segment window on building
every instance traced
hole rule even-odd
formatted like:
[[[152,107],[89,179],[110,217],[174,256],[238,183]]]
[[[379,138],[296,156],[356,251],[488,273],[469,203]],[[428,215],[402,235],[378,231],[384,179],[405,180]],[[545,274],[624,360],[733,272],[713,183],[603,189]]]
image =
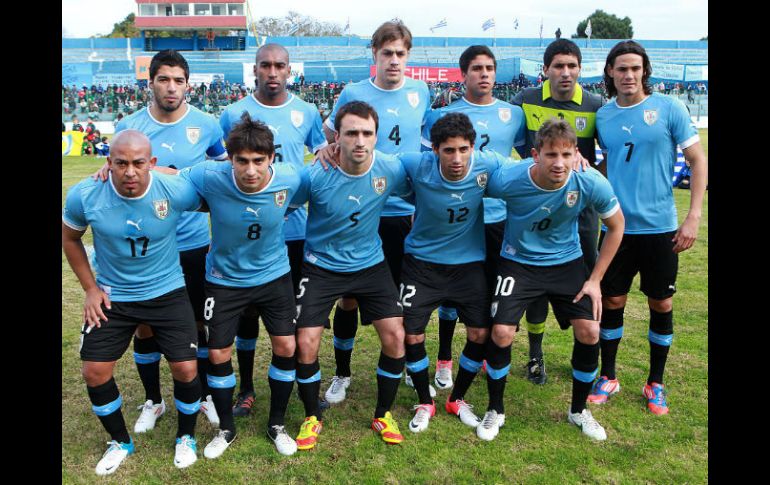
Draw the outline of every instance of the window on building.
[[[243,16],[244,14],[244,8],[243,4],[228,4],[228,15],[237,16]]]
[[[157,4],[139,4],[139,16],[157,16]]]
[[[175,16],[189,16],[190,14],[189,4],[174,4],[173,7],[173,11]]]
[[[212,4],[211,7],[212,7],[212,11],[211,15],[224,15],[226,14],[225,5],[221,4]]]
[[[211,4],[207,3],[197,3],[195,4],[194,5],[195,16],[211,15]]]

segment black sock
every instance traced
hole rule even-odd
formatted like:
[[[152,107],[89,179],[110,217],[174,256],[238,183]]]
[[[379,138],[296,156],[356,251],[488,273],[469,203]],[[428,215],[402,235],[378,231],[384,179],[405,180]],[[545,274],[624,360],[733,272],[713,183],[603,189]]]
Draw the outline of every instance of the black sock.
[[[581,413],[586,406],[586,400],[592,387],[598,365],[600,347],[598,342],[595,344],[584,344],[574,339],[573,349],[571,362],[573,371],[571,413]]]
[[[381,350],[377,370],[377,384],[378,388],[377,399],[377,403],[374,415],[374,419],[383,417],[387,411],[389,411],[395,399],[405,362],[405,356],[398,358],[392,358],[387,356]]]
[[[288,357],[283,357],[273,354],[268,374],[268,378],[271,394],[268,427],[275,425],[284,425],[285,414],[296,377],[295,366],[296,368],[296,361],[294,356]]]
[[[454,386],[450,394],[449,400],[454,401],[458,399],[464,399],[465,394],[479,371],[483,364],[485,349],[485,344],[481,344],[466,340],[466,344],[460,356],[460,361]]]
[[[452,361],[452,347],[453,337],[457,321],[456,309],[447,309],[443,307],[439,307],[439,348],[437,358],[437,360],[448,361]]]
[[[220,419],[220,430],[229,430],[235,432],[235,426],[232,411],[232,403],[235,381],[231,360],[218,364],[210,363],[209,367],[208,382],[214,404],[218,415]]]
[[[320,380],[321,378],[320,366],[317,358],[313,363],[305,364],[298,362],[296,366],[296,377],[299,394],[304,406],[306,417],[315,416],[319,421],[322,420],[321,411],[319,407]]]
[[[623,335],[624,311],[624,307],[616,309],[603,309],[600,326],[601,369],[599,374],[606,377],[611,380],[616,379],[616,371],[615,364],[618,347]]]
[[[545,322],[535,323],[527,322],[527,329],[529,345],[529,359],[543,359],[542,346],[543,338],[544,336]]]
[[[419,404],[431,404],[434,400],[430,397],[429,384],[429,378],[428,373],[429,363],[424,342],[413,344],[406,344],[406,365],[407,371],[411,377],[416,391],[418,395]]]
[[[178,422],[177,439],[187,434],[194,438],[195,434],[195,427],[200,406],[201,390],[200,378],[197,376],[191,381],[186,383],[173,379],[175,404],[178,412]]]
[[[239,319],[238,329],[235,342],[236,348],[236,354],[239,368],[240,388],[241,393],[254,391],[253,376],[253,372],[255,356],[255,351],[259,330],[259,321],[257,315],[254,316],[242,314]]]
[[[351,377],[351,372],[350,365],[354,343],[358,325],[358,309],[349,310],[343,310],[337,305],[333,319],[333,337],[336,367],[335,376]]]
[[[650,344],[650,371],[647,382],[649,384],[655,383],[663,384],[663,376],[667,359],[673,336],[673,310],[666,313],[660,313],[650,309],[650,328],[648,333],[648,337]]]
[[[208,366],[209,362],[208,357],[208,339],[205,331],[199,329],[198,334],[198,339],[197,360],[198,378],[201,388],[201,394],[203,400],[211,393],[208,387],[207,376]]]
[[[130,443],[130,439],[121,410],[122,400],[113,377],[104,384],[94,387],[87,386],[89,398],[92,404],[92,409],[97,416],[112,439],[122,443]]]
[[[151,400],[155,404],[159,404],[162,400],[160,388],[159,365],[161,356],[160,349],[154,337],[143,339],[134,336],[134,358],[139,376],[145,391],[145,400]]]
[[[486,352],[487,368],[487,384],[489,396],[489,401],[488,410],[494,410],[501,414],[504,414],[504,408],[503,397],[511,360],[511,345],[504,347],[497,346],[491,337],[487,341],[485,348]]]

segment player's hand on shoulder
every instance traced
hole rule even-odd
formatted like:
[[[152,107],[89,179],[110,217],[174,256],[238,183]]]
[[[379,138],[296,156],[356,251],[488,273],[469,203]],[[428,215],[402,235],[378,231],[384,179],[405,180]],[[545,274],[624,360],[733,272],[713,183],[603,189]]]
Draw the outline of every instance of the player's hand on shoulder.
[[[98,288],[94,288],[86,291],[84,306],[84,322],[90,327],[95,327],[99,328],[101,325],[101,320],[106,321],[108,320],[102,309],[102,303],[106,309],[111,309],[111,302],[108,295],[105,292]]]
[[[109,165],[106,161],[103,166],[99,169],[91,176],[94,181],[102,180],[102,182],[106,182],[108,178],[109,174]]]
[[[577,147],[575,153],[575,159],[573,165],[573,170],[578,171],[587,171],[591,166],[590,162],[585,158],[582,155]]]
[[[332,143],[318,150],[315,155],[312,163],[319,162],[322,166],[324,170],[328,170],[330,166],[335,169],[339,166],[339,145],[336,143]]]

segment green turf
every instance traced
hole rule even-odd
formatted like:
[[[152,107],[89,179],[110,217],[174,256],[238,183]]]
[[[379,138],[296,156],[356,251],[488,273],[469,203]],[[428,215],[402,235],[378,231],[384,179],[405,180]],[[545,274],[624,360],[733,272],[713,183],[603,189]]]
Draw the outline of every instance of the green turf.
[[[288,457],[278,456],[265,433],[269,392],[266,380],[270,351],[263,327],[258,341],[255,371],[257,400],[252,417],[237,419],[238,439],[219,460],[203,459],[202,450],[214,433],[204,416],[198,420],[199,462],[180,472],[172,464],[176,420],[173,405],[152,433],[134,436],[137,450],[108,481],[112,483],[223,483],[227,482],[302,483],[553,483],[705,483],[708,479],[708,194],[696,247],[682,254],[675,303],[675,336],[666,373],[671,414],[660,418],[647,412],[640,392],[648,371],[648,309],[636,281],[626,309],[626,330],[618,357],[618,374],[623,390],[606,405],[592,407],[595,417],[605,426],[609,439],[603,443],[592,442],[565,421],[571,392],[571,332],[561,332],[550,315],[543,344],[550,381],[542,387],[532,385],[524,379],[527,347],[525,331],[514,341],[511,373],[505,393],[506,423],[495,441],[488,443],[477,439],[473,431],[439,408],[427,431],[416,436],[406,429],[416,401],[414,391],[401,385],[393,411],[407,440],[401,446],[386,446],[369,427],[376,395],[375,369],[380,346],[372,327],[360,327],[353,356],[353,381],[345,402],[328,410],[317,450]],[[92,470],[105,448],[108,437],[92,412],[79,370],[78,344],[83,293],[62,255],[62,476],[64,483],[93,483],[97,478]],[[130,430],[138,415],[136,407],[144,402],[130,350],[116,366],[116,379],[124,399],[123,411]],[[66,188],[97,169],[103,159],[73,157],[62,160],[62,198]],[[321,348],[322,392],[326,388],[334,370],[331,332],[325,332]],[[486,387],[482,374],[466,396],[482,414],[486,404]],[[288,410],[287,427],[296,434],[304,411],[294,391]],[[435,313],[428,330],[427,348],[433,370],[437,348],[437,323]],[[690,191],[674,189],[681,221],[687,211]],[[171,379],[165,365],[161,373],[163,395],[167,403],[173,403]],[[463,347],[464,326],[458,325],[454,343],[455,358]],[[436,403],[443,403],[448,393],[440,390]],[[701,130],[703,141],[707,147],[707,131]]]

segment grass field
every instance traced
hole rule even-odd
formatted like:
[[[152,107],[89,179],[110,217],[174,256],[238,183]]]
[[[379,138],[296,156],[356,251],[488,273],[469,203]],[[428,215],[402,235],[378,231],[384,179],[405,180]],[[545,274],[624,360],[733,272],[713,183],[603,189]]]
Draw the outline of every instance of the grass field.
[[[353,356],[353,379],[346,401],[325,412],[324,429],[316,450],[285,457],[278,455],[265,433],[269,394],[266,379],[270,353],[264,327],[259,334],[255,374],[257,401],[250,417],[237,419],[238,439],[219,460],[206,460],[201,451],[215,433],[203,416],[198,424],[199,461],[187,470],[177,470],[172,463],[176,420],[173,405],[151,433],[134,436],[137,452],[106,480],[112,483],[305,483],[312,482],[409,484],[414,483],[706,483],[708,477],[708,194],[696,247],[680,255],[680,267],[675,304],[675,336],[666,371],[671,415],[660,417],[648,413],[640,391],[648,374],[648,309],[636,281],[626,309],[626,329],[618,357],[618,376],[624,389],[607,405],[591,407],[595,417],[607,429],[608,441],[600,443],[590,441],[566,421],[571,389],[571,332],[562,332],[550,315],[543,347],[550,379],[545,386],[534,386],[524,379],[527,348],[525,331],[514,341],[512,365],[505,396],[506,423],[494,442],[481,442],[472,430],[442,410],[448,391],[438,392],[437,413],[427,431],[414,436],[406,427],[417,399],[413,390],[401,385],[393,411],[407,440],[400,446],[387,447],[369,427],[376,397],[375,369],[380,346],[373,327],[360,327]],[[92,470],[104,451],[109,438],[93,414],[79,370],[79,331],[83,294],[62,253],[62,478],[64,483],[92,483],[98,479]],[[116,366],[116,379],[124,400],[123,413],[131,431],[144,395],[129,351]],[[104,159],[71,157],[62,160],[62,202],[67,188],[100,167]],[[331,332],[325,332],[321,347],[322,391],[326,388],[334,370]],[[487,403],[485,378],[481,373],[466,397],[482,415]],[[295,435],[303,417],[303,408],[295,392],[289,405],[286,427]],[[433,373],[437,348],[437,317],[433,314],[426,343]],[[166,367],[161,372],[163,396],[167,403],[173,403],[171,378]],[[690,191],[674,189],[681,221],[688,207]],[[465,340],[464,326],[458,324],[453,346],[456,362]],[[702,141],[707,150],[708,131],[701,130]]]

